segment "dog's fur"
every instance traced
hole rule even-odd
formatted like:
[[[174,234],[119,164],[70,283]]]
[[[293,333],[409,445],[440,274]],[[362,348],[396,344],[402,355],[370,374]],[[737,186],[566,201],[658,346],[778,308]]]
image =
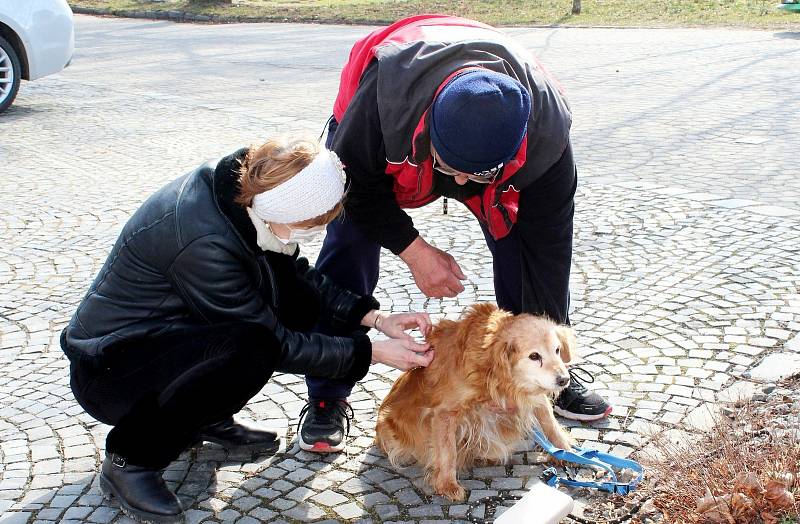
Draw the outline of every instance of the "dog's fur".
[[[515,316],[490,304],[474,305],[460,321],[441,320],[427,337],[437,354],[430,366],[409,371],[400,376],[379,408],[375,441],[395,466],[419,463],[425,468],[427,480],[435,492],[452,500],[463,500],[465,492],[456,479],[458,470],[480,459],[491,463],[506,462],[515,446],[523,440],[537,423],[549,440],[560,448],[571,448],[570,438],[554,417],[550,396],[564,387],[569,378],[565,364],[573,358],[575,338],[571,328],[557,325],[548,319],[525,314]],[[537,353],[542,360],[531,359]]]

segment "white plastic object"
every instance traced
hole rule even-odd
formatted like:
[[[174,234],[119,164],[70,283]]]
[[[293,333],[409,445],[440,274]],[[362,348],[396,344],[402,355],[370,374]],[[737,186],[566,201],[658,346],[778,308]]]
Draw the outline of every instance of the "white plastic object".
[[[542,482],[538,482],[532,486],[526,494],[518,501],[494,520],[495,524],[557,524],[571,512],[574,506],[574,500],[567,494]]]

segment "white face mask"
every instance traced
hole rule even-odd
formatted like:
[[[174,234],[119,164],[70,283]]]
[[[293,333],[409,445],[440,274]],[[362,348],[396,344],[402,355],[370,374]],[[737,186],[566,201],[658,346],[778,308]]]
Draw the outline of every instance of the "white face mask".
[[[304,229],[293,229],[287,226],[289,230],[289,237],[283,242],[288,243],[293,242],[299,244],[304,244],[312,241],[325,231],[326,226],[322,225]]]

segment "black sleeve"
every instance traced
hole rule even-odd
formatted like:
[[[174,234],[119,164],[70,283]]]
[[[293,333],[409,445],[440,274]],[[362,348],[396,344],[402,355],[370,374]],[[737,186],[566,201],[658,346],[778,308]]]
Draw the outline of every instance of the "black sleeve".
[[[411,218],[399,207],[394,194],[392,177],[385,173],[387,164],[377,102],[377,61],[367,68],[359,83],[359,87],[349,105],[336,131],[332,147],[344,164],[349,186],[345,202],[345,213],[364,233],[367,237],[396,254],[402,252],[418,235]]]
[[[297,272],[319,291],[323,305],[322,322],[331,330],[326,332],[346,334],[356,331],[367,332],[369,328],[361,326],[360,322],[367,313],[374,309],[379,309],[380,305],[372,295],[361,296],[341,287],[310,265],[307,259],[301,257],[296,260]]]
[[[208,324],[231,322],[252,322],[265,327],[275,338],[264,342],[265,348],[278,346],[281,352],[278,361],[278,371],[357,381],[367,373],[372,357],[371,341],[364,333],[357,333],[350,337],[336,337],[313,333],[303,333],[290,330],[281,324],[272,310],[264,301],[245,271],[240,249],[233,245],[233,241],[222,235],[209,235],[195,240],[184,248],[169,267],[167,275],[173,287],[193,314]]]

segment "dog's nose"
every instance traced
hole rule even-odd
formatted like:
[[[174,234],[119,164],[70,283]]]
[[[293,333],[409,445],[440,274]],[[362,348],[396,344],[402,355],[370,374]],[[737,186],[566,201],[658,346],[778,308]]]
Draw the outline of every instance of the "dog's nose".
[[[561,387],[565,387],[569,384],[570,380],[570,376],[569,375],[565,375],[557,378],[556,381],[557,386]]]

